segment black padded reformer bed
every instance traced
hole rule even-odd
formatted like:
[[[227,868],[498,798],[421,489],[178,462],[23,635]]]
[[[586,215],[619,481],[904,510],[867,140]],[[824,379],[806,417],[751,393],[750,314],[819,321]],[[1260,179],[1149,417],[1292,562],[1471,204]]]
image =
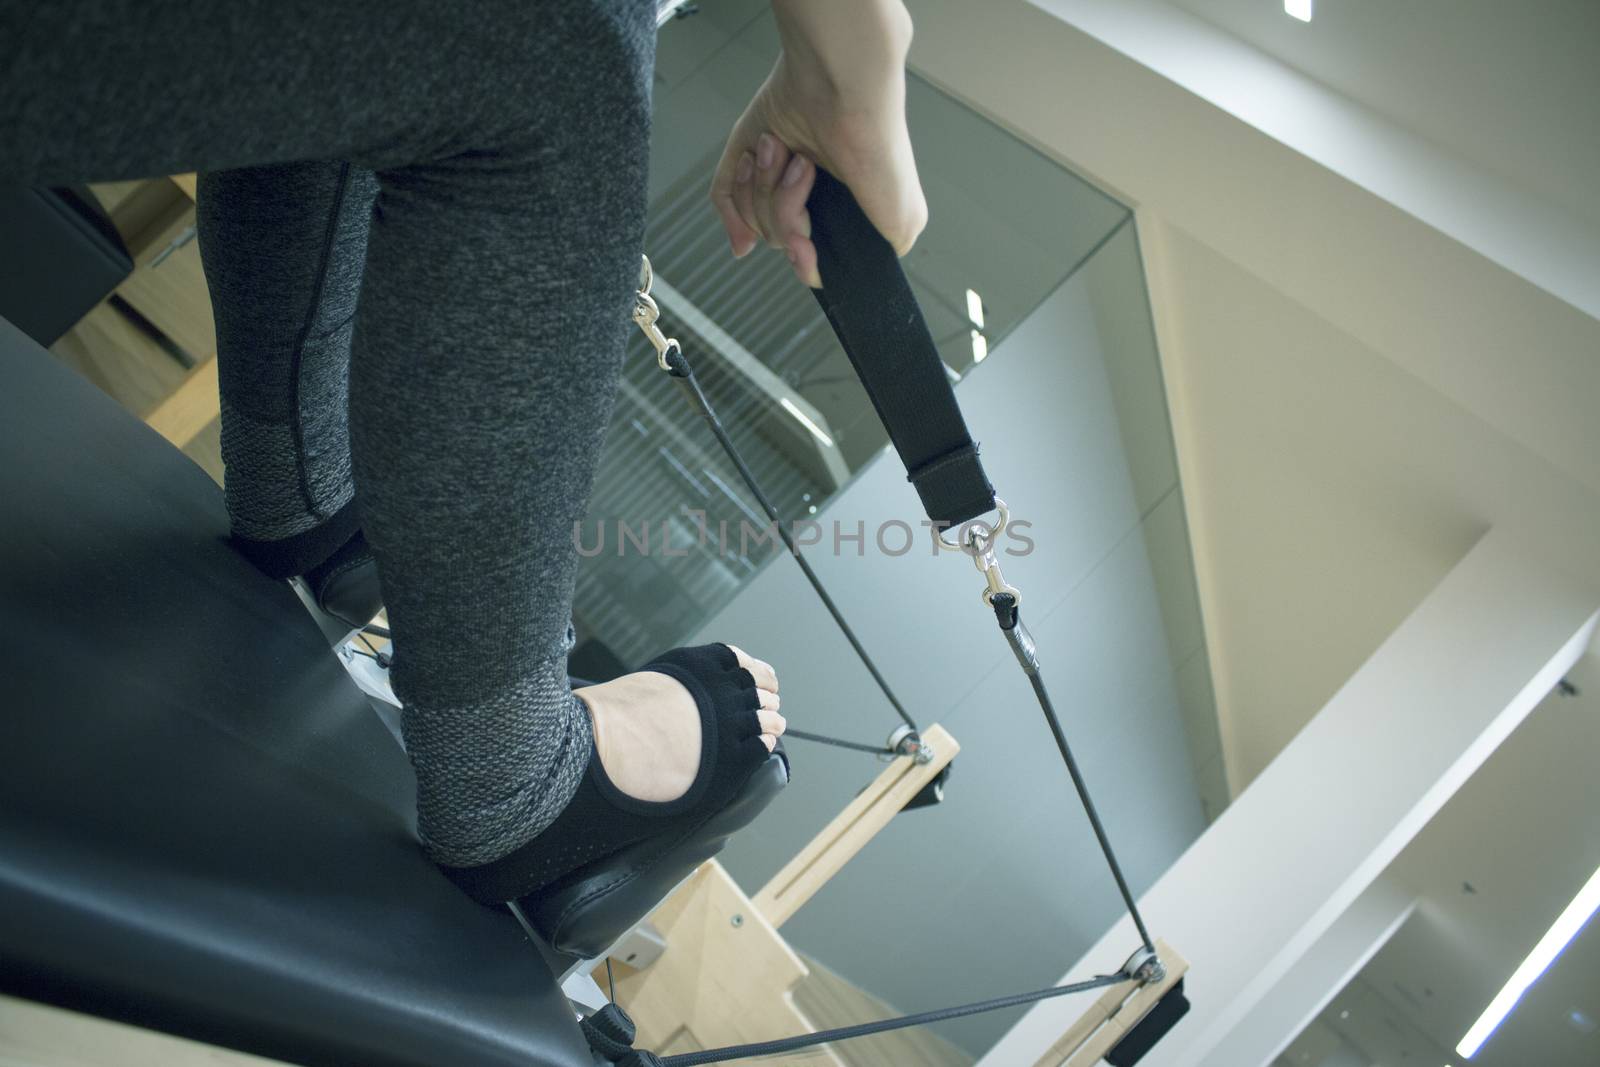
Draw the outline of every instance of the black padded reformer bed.
[[[231,550],[221,493],[201,470],[144,425],[0,319],[0,716],[0,992],[300,1064],[590,1066],[595,1062],[542,953],[508,913],[478,906],[455,889],[421,854],[413,835],[414,784],[406,757],[349,679],[288,585],[263,577]]]

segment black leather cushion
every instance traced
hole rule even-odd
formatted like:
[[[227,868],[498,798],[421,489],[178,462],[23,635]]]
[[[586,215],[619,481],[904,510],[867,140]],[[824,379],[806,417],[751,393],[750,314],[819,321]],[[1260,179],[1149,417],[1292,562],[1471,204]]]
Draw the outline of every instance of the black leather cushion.
[[[307,1065],[591,1065],[593,1061],[547,967],[510,915],[471,903],[425,860],[412,838],[413,781],[405,757],[347,678],[287,586],[264,578],[228,548],[221,494],[191,462],[0,320],[0,940],[0,991]]]
[[[0,186],[0,316],[43,345],[52,344],[127,278],[135,266],[116,231],[89,191],[38,189]]]

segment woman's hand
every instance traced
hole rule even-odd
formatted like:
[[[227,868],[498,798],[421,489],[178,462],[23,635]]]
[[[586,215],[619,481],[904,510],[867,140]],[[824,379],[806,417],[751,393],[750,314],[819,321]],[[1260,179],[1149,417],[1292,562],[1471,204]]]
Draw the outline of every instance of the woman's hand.
[[[783,48],[774,69],[734,127],[714,177],[711,195],[737,258],[746,255],[759,242],[784,249],[798,278],[813,288],[821,285],[806,205],[819,163],[847,185],[869,218],[901,256],[908,252],[926,224],[927,210],[906,128],[904,63],[911,36],[910,20],[900,0],[773,0]]]

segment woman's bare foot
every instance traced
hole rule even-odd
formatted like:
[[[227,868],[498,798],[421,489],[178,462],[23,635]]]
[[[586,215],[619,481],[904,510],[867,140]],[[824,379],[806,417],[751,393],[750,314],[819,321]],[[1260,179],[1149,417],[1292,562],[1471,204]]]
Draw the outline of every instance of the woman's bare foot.
[[[694,782],[701,755],[701,719],[693,697],[678,681],[660,672],[642,671],[574,691],[590,710],[596,748],[607,776],[621,790],[639,800],[665,802],[681,797]],[[771,752],[787,724],[779,712],[778,682],[773,667],[730,645],[738,661],[755,679],[760,701],[761,740]]]

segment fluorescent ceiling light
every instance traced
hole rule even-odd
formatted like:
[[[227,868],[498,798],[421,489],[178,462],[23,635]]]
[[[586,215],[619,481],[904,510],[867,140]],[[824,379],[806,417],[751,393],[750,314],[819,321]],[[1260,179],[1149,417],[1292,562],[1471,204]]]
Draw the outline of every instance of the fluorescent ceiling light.
[[[1286,13],[1295,18],[1305,22],[1312,21],[1313,0],[1284,0],[1284,9]]]
[[[981,329],[985,326],[982,299],[974,290],[969,288],[966,292],[966,300],[969,319],[974,326]]]
[[[1457,1054],[1468,1059],[1472,1058],[1516,1005],[1526,991],[1554,961],[1600,907],[1600,869],[1593,875],[1515,971],[1456,1047]]]
[[[974,363],[981,362],[988,354],[986,337],[979,330],[975,329],[970,332]]]
[[[809,417],[802,411],[787,397],[780,397],[780,404],[788,413],[798,421],[816,438],[825,446],[830,448],[834,446],[834,440],[827,434]]]

